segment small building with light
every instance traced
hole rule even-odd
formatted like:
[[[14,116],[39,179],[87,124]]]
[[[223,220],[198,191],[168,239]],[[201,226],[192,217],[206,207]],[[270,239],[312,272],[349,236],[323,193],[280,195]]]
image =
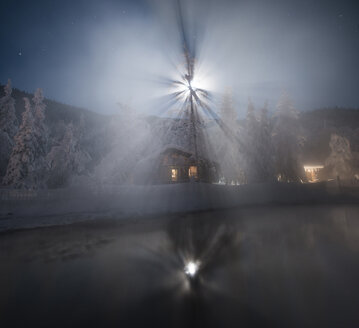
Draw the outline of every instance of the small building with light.
[[[177,148],[168,148],[162,152],[159,157],[159,166],[158,183],[181,183],[194,181],[211,183],[218,181],[218,165],[215,163],[207,159],[201,158],[196,159],[193,153]]]
[[[304,165],[304,169],[308,182],[314,183],[312,182],[318,182],[321,180],[320,177],[320,172],[324,169],[324,165],[314,164],[306,165]]]

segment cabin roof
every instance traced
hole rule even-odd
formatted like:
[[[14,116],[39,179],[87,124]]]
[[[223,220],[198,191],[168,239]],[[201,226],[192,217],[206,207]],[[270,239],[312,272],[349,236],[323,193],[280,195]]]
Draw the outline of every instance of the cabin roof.
[[[183,156],[188,157],[195,156],[194,153],[187,150],[181,147],[176,146],[174,145],[170,145],[166,147],[159,153],[162,154],[166,154],[174,152],[181,153]]]

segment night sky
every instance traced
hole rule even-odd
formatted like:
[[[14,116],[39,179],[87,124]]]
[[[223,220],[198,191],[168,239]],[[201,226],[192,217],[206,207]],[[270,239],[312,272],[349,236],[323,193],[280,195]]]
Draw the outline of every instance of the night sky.
[[[122,0],[52,1],[2,0],[0,14],[0,41],[1,47],[0,82],[5,83],[10,77],[15,87],[32,92],[38,87],[43,88],[46,96],[62,102],[87,108],[104,113],[112,113],[118,110],[116,103],[120,102],[144,111],[151,110],[150,102],[164,92],[153,80],[157,75],[174,77],[176,73],[171,63],[179,61],[181,47],[171,1]],[[329,1],[325,0],[309,1],[270,0],[254,1],[200,1],[182,1],[188,34],[195,40],[198,47],[198,64],[204,74],[202,79],[214,91],[220,93],[227,87],[232,88],[237,108],[240,113],[244,113],[249,96],[258,107],[267,99],[272,110],[280,94],[284,89],[291,95],[297,108],[304,110],[330,106],[359,107],[359,1]]]

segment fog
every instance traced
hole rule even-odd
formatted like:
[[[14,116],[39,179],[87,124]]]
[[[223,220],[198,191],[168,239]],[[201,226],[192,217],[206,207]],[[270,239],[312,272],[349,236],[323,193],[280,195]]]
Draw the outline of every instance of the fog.
[[[334,3],[328,2],[257,1],[180,1],[189,43],[196,46],[197,67],[203,81],[211,90],[220,95],[227,86],[232,87],[238,112],[243,115],[249,96],[258,107],[268,100],[270,111],[274,108],[282,89],[289,91],[298,109],[309,109],[321,106],[356,106],[359,100],[353,88],[358,82],[356,59],[358,50],[355,5],[348,2],[337,8]],[[8,56],[7,65],[2,67],[2,82],[9,77],[13,79],[16,86],[32,91],[36,87],[44,88],[45,94],[60,101],[88,108],[103,113],[116,113],[118,109],[117,102],[129,105],[141,112],[154,113],[162,96],[168,92],[164,86],[156,82],[159,77],[171,78],[179,73],[174,67],[183,64],[181,39],[177,22],[178,9],[175,1],[114,2],[109,0],[99,3],[95,1],[77,4],[73,7],[66,3],[60,8],[36,3],[30,10],[45,18],[27,27],[20,19],[25,9],[17,8],[21,15],[13,22],[11,36],[23,53],[20,59]],[[55,15],[56,10],[60,10],[60,15]],[[9,15],[12,7],[8,6]]]
[[[230,2],[181,1],[184,19],[185,31],[192,47],[196,47],[197,74],[201,75],[202,82],[219,97],[226,87],[232,88],[239,113],[244,113],[249,97],[260,107],[268,100],[270,109],[274,109],[280,93],[285,89],[291,94],[297,107],[305,109],[332,104],[349,105],[350,99],[347,94],[343,97],[332,92],[338,81],[333,85],[333,78],[338,79],[341,63],[337,66],[332,64],[336,56],[344,60],[343,54],[338,52],[338,40],[333,41],[326,28],[321,26],[320,18],[307,24],[311,13],[301,12],[305,8],[298,8],[299,13],[283,4],[271,6],[263,2],[254,4]],[[87,87],[82,86],[83,95],[79,95],[79,101],[84,102],[89,90],[93,90],[95,98],[91,107],[101,110],[113,110],[117,100],[145,112],[155,112],[158,105],[157,98],[169,91],[163,85],[155,83],[157,77],[177,78],[183,65],[182,48],[175,1],[169,2],[157,1],[150,4],[151,15],[125,20],[118,20],[115,13],[99,28],[90,31],[90,42],[89,55],[85,58],[86,65],[82,64],[74,73],[79,76],[85,74],[86,67],[91,67],[94,78],[87,79]],[[300,17],[292,18],[295,13]]]

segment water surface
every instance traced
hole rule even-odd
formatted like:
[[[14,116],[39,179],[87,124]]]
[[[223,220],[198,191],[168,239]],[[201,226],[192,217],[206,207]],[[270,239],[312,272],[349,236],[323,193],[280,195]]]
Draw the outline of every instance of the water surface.
[[[172,327],[359,327],[359,206],[338,206],[293,206],[246,208],[224,211],[201,212],[190,214],[147,218],[117,222],[105,221],[0,234],[0,327]],[[200,265],[196,280],[189,280],[184,271],[187,261],[197,261]]]

